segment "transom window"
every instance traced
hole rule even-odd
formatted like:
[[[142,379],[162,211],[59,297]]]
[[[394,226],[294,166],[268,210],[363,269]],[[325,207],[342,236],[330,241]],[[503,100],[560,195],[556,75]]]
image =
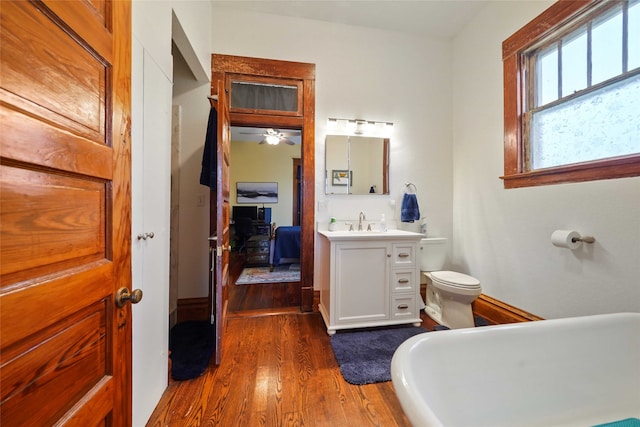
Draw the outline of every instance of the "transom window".
[[[640,0],[619,1],[573,2],[558,2],[503,43],[503,54],[505,77],[505,188],[640,175]]]

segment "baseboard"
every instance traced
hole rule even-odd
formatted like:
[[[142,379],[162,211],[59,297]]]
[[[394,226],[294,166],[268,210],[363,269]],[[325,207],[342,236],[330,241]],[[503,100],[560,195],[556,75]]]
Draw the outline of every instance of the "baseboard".
[[[190,298],[178,299],[177,304],[177,322],[181,322],[195,320],[208,320],[210,316],[209,311],[209,301],[208,297],[202,297],[198,298]]]
[[[543,320],[543,318],[537,316],[498,300],[483,294],[481,294],[474,302],[472,306],[474,314],[481,316],[492,324],[501,324]]]

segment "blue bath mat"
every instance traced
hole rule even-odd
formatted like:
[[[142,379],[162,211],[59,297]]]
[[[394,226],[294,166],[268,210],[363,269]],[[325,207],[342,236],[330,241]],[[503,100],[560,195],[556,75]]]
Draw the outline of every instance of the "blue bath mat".
[[[174,380],[186,380],[198,377],[204,373],[213,354],[215,349],[215,327],[207,321],[185,321],[177,324],[171,328],[169,345],[171,352],[170,356],[171,360],[171,375]]]
[[[407,339],[418,334],[428,332],[425,328],[407,326],[368,330],[360,330],[353,332],[338,332],[331,337],[331,344],[342,374],[345,380],[351,384],[360,385],[387,381],[391,380],[390,366],[393,355],[398,346]]]

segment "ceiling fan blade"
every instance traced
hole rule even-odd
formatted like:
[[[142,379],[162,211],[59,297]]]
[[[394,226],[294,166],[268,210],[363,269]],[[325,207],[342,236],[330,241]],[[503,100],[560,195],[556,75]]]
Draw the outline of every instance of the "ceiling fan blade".
[[[264,138],[258,143],[261,144],[265,144],[266,142],[266,138]]]
[[[289,145],[295,145],[295,142],[287,138],[281,138],[281,141],[284,142]]]
[[[280,135],[285,136],[300,136],[301,132],[299,131],[285,131],[283,132],[276,130]]]

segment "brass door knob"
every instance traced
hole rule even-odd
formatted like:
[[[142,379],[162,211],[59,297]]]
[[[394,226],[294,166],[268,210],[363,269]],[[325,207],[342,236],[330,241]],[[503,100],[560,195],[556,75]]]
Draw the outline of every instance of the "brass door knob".
[[[143,296],[143,292],[139,289],[136,289],[131,292],[128,288],[122,287],[117,291],[116,298],[116,303],[119,308],[122,308],[129,300],[132,304],[136,304],[140,302]]]

